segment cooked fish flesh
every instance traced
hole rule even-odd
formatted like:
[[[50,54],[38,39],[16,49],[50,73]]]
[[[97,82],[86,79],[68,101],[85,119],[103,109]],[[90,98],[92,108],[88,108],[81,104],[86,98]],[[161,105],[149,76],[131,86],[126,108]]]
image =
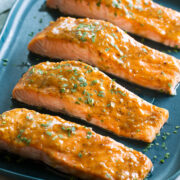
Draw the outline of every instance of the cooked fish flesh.
[[[150,159],[144,155],[113,140],[111,138],[102,136],[96,133],[89,128],[70,122],[64,120],[56,116],[52,116],[25,109],[13,109],[0,115],[0,148],[16,153],[23,156],[37,160],[40,160],[58,170],[74,175],[83,179],[101,180],[110,179],[114,180],[129,179],[137,179],[141,180],[145,178],[152,167],[152,163]]]
[[[97,19],[106,20],[118,26],[124,30],[135,34],[164,44],[172,47],[176,47],[180,48],[180,12],[178,12],[169,8],[164,7],[156,3],[151,0],[47,0],[47,7],[58,9],[62,12],[66,14]]]
[[[97,69],[78,61],[63,61],[59,63],[45,62],[34,66],[29,69],[15,87],[13,91],[13,98],[21,102],[34,106],[42,107],[57,112],[63,112],[72,116],[74,116],[106,129],[118,135],[148,142],[152,142],[161,128],[168,118],[168,111],[153,105],[143,100],[134,94],[130,92],[115,82],[106,75]]]
[[[29,44],[29,50],[35,53],[53,58],[57,58],[77,60],[80,59],[89,64],[100,68],[101,70],[142,86],[171,94],[176,94],[176,87],[180,80],[180,61],[171,56],[150,48],[136,41],[117,27],[108,22],[86,19],[61,18],[53,23],[43,31],[35,36]]]

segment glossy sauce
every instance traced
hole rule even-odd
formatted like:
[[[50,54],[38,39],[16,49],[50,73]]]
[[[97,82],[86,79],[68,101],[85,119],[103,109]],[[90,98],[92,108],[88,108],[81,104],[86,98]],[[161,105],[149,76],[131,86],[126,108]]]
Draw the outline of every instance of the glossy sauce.
[[[107,20],[117,25],[121,28],[130,32],[164,43],[171,46],[180,46],[180,13],[171,9],[162,6],[150,0],[92,0],[72,0],[70,1],[77,4],[77,8],[81,12],[80,5],[81,4],[86,4],[86,8],[90,7],[89,8],[92,12],[91,18],[97,18]],[[103,12],[102,7],[106,12],[108,7],[108,13]],[[84,14],[79,13],[79,15],[89,17]],[[127,25],[121,23],[125,20],[127,23]],[[64,4],[69,3],[64,0]],[[66,10],[70,15],[70,11]],[[105,13],[103,18],[102,13]],[[95,13],[95,8],[96,10],[96,16]],[[83,9],[83,5],[81,6]],[[58,0],[53,0],[56,1]],[[98,13],[99,10],[99,15]]]
[[[89,63],[95,65],[102,70],[143,86],[147,87],[171,94],[176,94],[175,88],[180,80],[180,65],[177,59],[170,56],[147,47],[137,42],[117,27],[108,22],[86,19],[61,18],[54,23],[44,31],[46,37],[53,40],[64,40],[75,43],[84,48],[89,48],[90,54],[96,52],[99,59],[89,61]],[[87,57],[84,57],[85,60],[88,61]]]
[[[38,149],[51,160],[50,161],[45,162],[57,169],[60,164],[68,168],[66,171],[80,177],[84,177],[84,179],[108,179],[144,179],[152,167],[151,161],[143,154],[127,147],[109,138],[97,134],[90,129],[80,125],[66,121],[58,117],[37,113],[37,112],[25,109],[13,109],[15,110],[8,111],[0,115],[0,140],[12,146],[16,153],[19,153],[22,148],[26,147]],[[27,155],[29,153],[27,148],[26,153]],[[52,162],[54,162],[49,164],[48,162]]]
[[[137,139],[150,142],[155,138],[156,133],[158,133],[161,127],[168,118],[168,111],[150,104],[135,95],[113,81],[108,77],[97,69],[83,63],[76,61],[66,61],[68,62],[55,63],[45,62],[32,67],[23,77],[14,89],[13,93],[13,97],[19,99],[23,99],[16,96],[16,90],[18,93],[18,86],[25,91],[44,94],[44,102],[46,102],[46,95],[49,95],[60,100],[64,111],[70,115],[77,116],[90,122],[105,128],[121,136]],[[37,99],[30,99],[31,105]]]

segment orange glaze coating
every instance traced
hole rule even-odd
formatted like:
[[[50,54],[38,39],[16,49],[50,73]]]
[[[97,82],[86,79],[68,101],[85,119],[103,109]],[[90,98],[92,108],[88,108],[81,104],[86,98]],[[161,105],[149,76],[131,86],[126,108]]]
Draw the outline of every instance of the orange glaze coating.
[[[150,39],[173,47],[176,46],[180,48],[180,13],[176,11],[162,6],[150,0],[67,0],[47,0],[47,6],[53,8],[57,8],[62,12],[70,15],[74,15],[84,17],[88,17],[90,18],[106,20],[114,24],[127,31]]]
[[[180,62],[175,58],[143,45],[139,43],[117,27],[108,22],[86,19],[64,18],[60,18],[55,22],[53,23],[47,28],[36,36],[29,44],[29,50],[38,54],[55,58],[71,59],[76,60],[80,59],[99,68],[104,71],[142,86],[172,94],[176,94],[176,87],[180,80]]]
[[[84,179],[102,180],[107,179],[118,180],[136,179],[140,180],[145,178],[152,167],[152,161],[144,155],[115,141],[108,137],[105,137],[95,133],[92,129],[70,122],[64,120],[56,116],[52,116],[25,109],[13,109],[0,115],[0,144],[1,148],[5,149],[24,156],[42,161],[55,168],[61,171],[75,175]]]
[[[62,111],[70,115],[75,116],[113,132],[118,135],[148,142],[152,142],[159,131],[168,118],[168,111],[150,104],[127,90],[112,80],[106,75],[95,68],[77,61],[63,61],[60,63],[55,63],[45,62],[32,67],[23,77],[16,86],[13,91],[13,98],[25,103],[36,106],[38,106],[58,112]]]

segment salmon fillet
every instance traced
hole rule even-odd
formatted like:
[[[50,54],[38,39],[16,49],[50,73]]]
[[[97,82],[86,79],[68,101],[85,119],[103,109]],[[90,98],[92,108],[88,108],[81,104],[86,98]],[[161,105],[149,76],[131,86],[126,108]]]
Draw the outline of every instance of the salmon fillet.
[[[57,58],[77,60],[80,59],[89,64],[95,66],[108,73],[145,87],[165,92],[171,94],[176,94],[176,87],[180,80],[180,64],[177,59],[169,55],[165,54],[139,43],[117,27],[108,22],[95,20],[86,19],[64,18],[60,17],[57,21],[53,23],[43,31],[35,36],[29,44],[28,49],[35,53],[53,58]]]
[[[133,179],[143,180],[151,169],[152,168],[152,164],[151,160],[140,152],[138,152],[119,143],[108,137],[102,136],[96,133],[89,128],[70,122],[64,120],[56,116],[52,116],[25,109],[13,109],[0,115],[0,148],[16,153],[23,156],[37,160],[40,160],[60,171],[74,175],[83,179],[102,180],[108,179],[117,180],[128,180]]]
[[[164,44],[172,47],[176,47],[180,48],[180,13],[176,11],[162,6],[150,0],[90,0],[47,0],[47,7],[58,9],[62,12],[66,14],[97,19],[106,20],[118,26],[124,30],[135,34]]]
[[[148,142],[152,142],[159,131],[168,118],[168,111],[164,109],[155,106],[143,100],[134,94],[130,92],[112,80],[102,72],[86,64],[76,61],[64,61],[57,63],[45,62],[32,67],[24,75],[20,81],[18,82],[13,91],[13,98],[21,102],[34,106],[42,107],[57,112],[61,112],[80,118],[110,131],[118,135]]]

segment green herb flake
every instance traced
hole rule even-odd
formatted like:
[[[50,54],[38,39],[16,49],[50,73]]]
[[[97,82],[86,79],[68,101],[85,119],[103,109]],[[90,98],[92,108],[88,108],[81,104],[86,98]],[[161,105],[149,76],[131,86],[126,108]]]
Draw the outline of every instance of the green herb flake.
[[[85,100],[85,103],[91,105],[91,107],[94,103],[94,99],[93,99],[89,97]]]
[[[35,68],[31,68],[31,71],[30,69],[29,74],[33,74],[35,72]]]
[[[112,6],[119,9],[121,8],[119,2],[120,4],[120,0],[117,1],[115,0],[112,1]]]
[[[77,91],[76,89],[71,89],[71,93],[72,91],[73,93]]]
[[[98,80],[93,80],[91,83],[91,85],[94,85],[98,83]]]
[[[162,14],[162,10],[158,10],[158,13],[159,15]]]
[[[95,43],[96,38],[95,34],[93,37],[92,35],[92,42]]]
[[[167,136],[162,136],[162,139],[165,140],[167,139]]]
[[[42,17],[41,19],[40,17],[39,23],[42,23],[43,21]]]
[[[42,127],[48,127],[50,125],[48,124],[41,124]]]
[[[64,93],[65,92],[65,88],[61,88],[60,91],[60,93]]]
[[[33,120],[33,118],[27,115],[26,118],[28,120]]]
[[[99,91],[99,93],[97,95],[100,97],[104,97],[105,96],[103,91]]]
[[[58,137],[59,136],[54,136],[52,139],[53,141],[57,139]]]
[[[154,155],[153,159],[157,159],[157,157],[158,156]]]
[[[166,159],[168,159],[170,157],[170,153],[168,152],[167,152],[164,157]]]
[[[87,134],[87,139],[90,139],[92,136],[92,132],[88,131]]]
[[[87,32],[83,32],[82,35],[83,36],[79,39],[84,42],[85,41],[86,41],[85,37],[86,37]]]
[[[171,82],[170,84],[169,82],[168,85],[171,89],[172,85]]]
[[[31,37],[34,35],[34,32],[32,32],[27,35]]]
[[[24,131],[26,130],[22,129],[20,131],[21,134],[25,132]]]
[[[58,137],[63,138],[63,135],[61,134],[59,134]]]
[[[161,159],[160,162],[162,164],[165,162],[164,159]]]
[[[109,178],[111,178],[110,174],[106,173],[106,177]]]
[[[107,48],[106,47],[105,52],[107,52],[111,49],[109,48]]]
[[[46,131],[46,133],[48,136],[52,136],[52,133],[48,131]]]
[[[99,1],[95,4],[99,7],[100,7],[101,3],[102,0],[97,0]]]
[[[119,90],[117,92],[123,96],[125,96],[127,95],[123,92]]]
[[[8,59],[2,59],[2,61],[7,63],[8,61]]]
[[[78,157],[82,158],[82,153],[80,153],[82,152],[78,153]]]
[[[148,53],[146,49],[144,48],[141,49],[146,53]]]
[[[37,74],[38,73],[41,75],[43,75],[43,71],[41,70],[37,70]]]
[[[163,142],[161,146],[163,147],[161,148],[167,149],[166,144]]]

